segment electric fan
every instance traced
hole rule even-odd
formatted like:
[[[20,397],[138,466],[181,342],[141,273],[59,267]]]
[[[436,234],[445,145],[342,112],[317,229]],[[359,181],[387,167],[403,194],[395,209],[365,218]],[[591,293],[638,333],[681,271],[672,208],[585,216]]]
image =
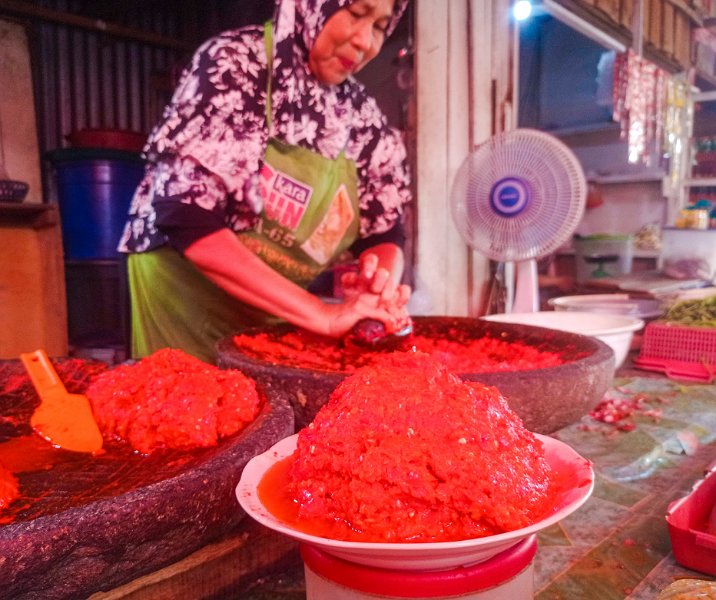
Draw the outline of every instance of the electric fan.
[[[555,137],[540,131],[523,128],[495,135],[477,147],[462,163],[453,182],[450,199],[453,221],[467,245],[497,262],[496,279],[504,281],[504,312],[533,312],[539,310],[539,293],[537,277],[537,260],[555,251],[570,238],[581,219],[584,211],[587,186],[581,165],[571,150]]]

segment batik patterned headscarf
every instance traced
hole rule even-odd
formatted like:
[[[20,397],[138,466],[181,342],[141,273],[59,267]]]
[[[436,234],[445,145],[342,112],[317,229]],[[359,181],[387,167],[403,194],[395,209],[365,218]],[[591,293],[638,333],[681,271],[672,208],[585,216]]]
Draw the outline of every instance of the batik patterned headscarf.
[[[355,0],[278,0],[273,20],[276,33],[276,38],[277,45],[282,45],[288,39],[292,45],[301,46],[306,53],[312,46],[326,22],[338,10],[351,4]],[[396,0],[391,21],[386,33],[387,37],[393,32],[408,4],[408,0]]]

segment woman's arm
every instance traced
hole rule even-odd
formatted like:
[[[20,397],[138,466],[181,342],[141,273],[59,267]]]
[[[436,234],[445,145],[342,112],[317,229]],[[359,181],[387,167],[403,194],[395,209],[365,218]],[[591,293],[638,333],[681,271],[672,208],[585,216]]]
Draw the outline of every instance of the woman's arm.
[[[199,239],[186,249],[185,256],[211,280],[236,298],[313,332],[334,337],[343,336],[359,320],[365,318],[377,319],[394,326],[398,325],[398,319],[384,305],[384,285],[377,293],[364,288],[341,304],[326,303],[276,272],[242,244],[230,230],[222,229]],[[379,251],[381,261],[399,260],[392,251]]]

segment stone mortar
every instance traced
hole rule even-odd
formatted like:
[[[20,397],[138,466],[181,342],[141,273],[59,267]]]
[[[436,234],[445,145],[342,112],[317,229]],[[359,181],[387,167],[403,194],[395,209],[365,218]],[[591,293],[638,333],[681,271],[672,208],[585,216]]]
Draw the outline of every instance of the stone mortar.
[[[487,334],[512,342],[517,341],[547,350],[560,352],[567,362],[559,366],[525,371],[473,373],[458,374],[464,380],[477,381],[496,386],[507,399],[511,407],[522,419],[527,428],[540,434],[549,434],[577,420],[589,412],[600,400],[612,381],[615,368],[613,351],[608,345],[593,337],[526,325],[497,323],[466,317],[415,317],[414,322],[416,334],[445,338],[454,330],[473,340]],[[348,374],[343,373],[304,369],[262,361],[242,353],[234,344],[232,335],[221,340],[217,345],[217,363],[220,367],[238,369],[262,384],[269,396],[283,399],[293,407],[297,431],[310,423],[336,387]],[[262,332],[279,334],[291,330],[292,326],[279,325],[261,328],[248,328],[235,333],[249,334]]]
[[[244,467],[250,459],[294,432],[293,412],[284,397],[263,392],[259,383],[259,390],[268,400],[256,420],[243,431],[222,441],[218,446],[189,453],[176,451],[143,457],[127,453],[114,455],[110,447],[104,456],[77,455],[45,471],[18,474],[21,497],[0,515],[4,520],[0,525],[0,597],[16,600],[65,600],[88,597],[96,592],[109,590],[178,561],[207,544],[243,527],[245,514],[236,500],[234,491]],[[14,382],[26,377],[20,361],[0,361],[0,382],[4,382],[6,391],[0,394],[0,412],[12,426],[0,428],[0,443],[15,437],[30,434],[29,417],[38,401],[28,380],[17,386]],[[66,385],[71,392],[82,392],[86,381],[77,386]]]

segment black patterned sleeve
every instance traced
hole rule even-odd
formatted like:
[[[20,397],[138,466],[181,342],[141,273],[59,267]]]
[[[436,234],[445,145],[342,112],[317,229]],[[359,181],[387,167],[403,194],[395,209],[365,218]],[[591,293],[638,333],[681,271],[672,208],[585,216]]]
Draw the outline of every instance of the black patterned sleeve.
[[[405,146],[400,132],[389,126],[386,119],[373,99],[368,96],[359,107],[359,120],[354,138],[362,147],[357,163],[359,178],[359,188],[361,211],[361,237],[366,237],[391,231],[402,219],[405,205],[411,200],[410,177]]]
[[[260,30],[244,29],[233,32],[227,32],[205,43],[194,56],[190,67],[186,70],[161,123],[152,135],[148,154],[156,160],[175,158],[191,159],[207,171],[221,179],[227,191],[239,201],[246,201],[255,205],[255,198],[245,198],[246,190],[252,188],[247,183],[258,171],[268,135],[264,114],[266,77],[265,58]]]

